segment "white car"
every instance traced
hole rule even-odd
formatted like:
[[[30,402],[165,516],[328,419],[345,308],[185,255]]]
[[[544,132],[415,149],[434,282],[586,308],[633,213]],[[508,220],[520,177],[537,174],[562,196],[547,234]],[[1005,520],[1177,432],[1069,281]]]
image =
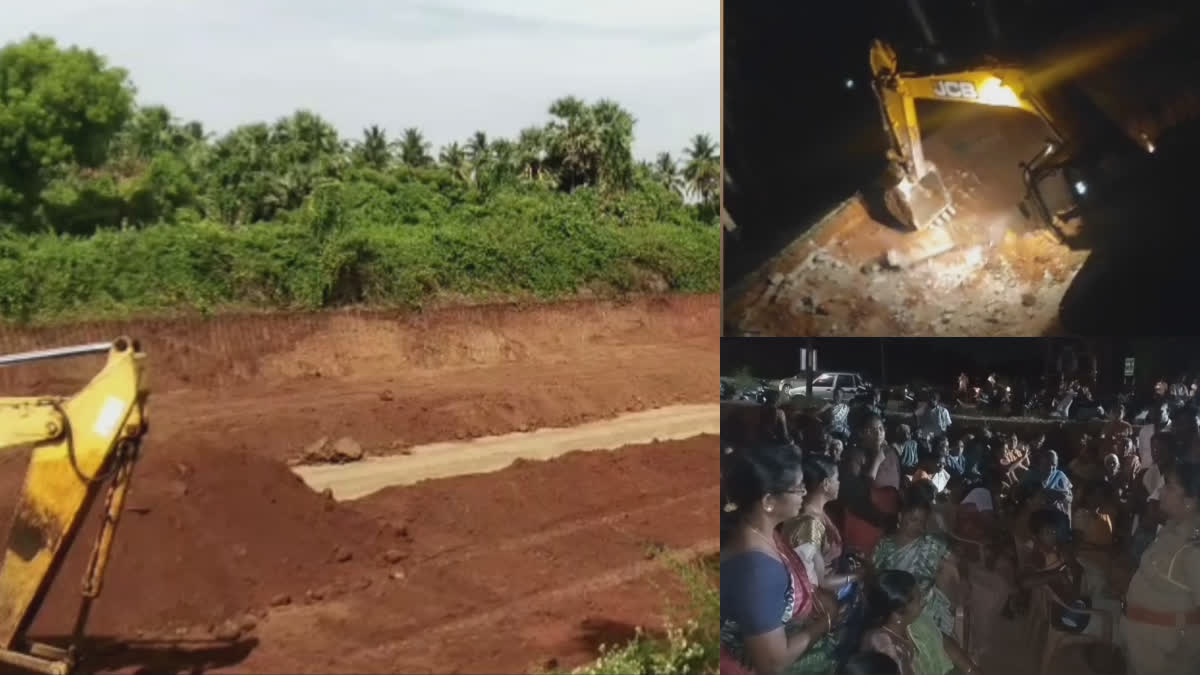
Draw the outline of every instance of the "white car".
[[[813,398],[833,401],[834,391],[839,388],[843,391],[845,396],[854,396],[869,391],[872,385],[858,373],[844,372],[825,372],[814,378],[812,382]],[[806,396],[806,381],[803,375],[787,380],[784,386],[789,396]]]

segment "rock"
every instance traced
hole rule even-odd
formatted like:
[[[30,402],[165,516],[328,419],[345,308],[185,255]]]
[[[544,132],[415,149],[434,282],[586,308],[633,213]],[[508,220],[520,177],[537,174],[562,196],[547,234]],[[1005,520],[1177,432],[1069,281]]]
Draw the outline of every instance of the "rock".
[[[396,536],[407,539],[409,536],[408,528],[402,525],[401,526],[397,526],[395,532]]]
[[[1037,301],[1036,297],[1033,293],[1027,292],[1021,295],[1022,304],[1026,307],[1031,307],[1035,305]]]
[[[175,634],[180,637],[186,636],[189,632],[188,628],[184,627],[179,627],[175,629]]]
[[[336,562],[342,563],[350,561],[353,557],[353,552],[346,548],[339,546],[335,548],[334,554],[334,558]]]
[[[399,569],[391,572],[388,576],[393,580],[402,581],[406,579],[406,575],[404,571]]]
[[[243,545],[235,545],[232,549],[233,557],[242,558],[248,556],[248,549]]]
[[[280,594],[275,596],[271,599],[270,604],[273,607],[279,607],[291,604],[292,600],[291,596],[287,594]]]
[[[225,622],[213,633],[213,637],[217,640],[222,641],[236,641],[241,635],[242,631],[240,626],[232,622]]]
[[[543,670],[548,672],[557,670],[559,667],[559,663],[558,659],[553,657],[544,661],[543,666]]]
[[[360,591],[365,590],[371,586],[372,582],[370,578],[364,577],[354,582],[351,586],[351,589],[355,591]]]
[[[327,487],[320,492],[321,496],[327,500],[331,502],[335,500],[334,494],[331,488]]]
[[[334,461],[338,462],[357,461],[363,459],[364,453],[361,445],[353,439],[349,437],[343,437],[334,443]]]
[[[325,592],[321,589],[310,589],[306,592],[305,596],[310,602],[314,602],[322,600],[325,598]]]
[[[383,556],[385,561],[389,564],[395,564],[403,560],[407,557],[406,553],[402,551],[394,549],[387,550]]]
[[[385,390],[379,393],[380,400],[387,402],[394,400],[394,396],[391,390]]]
[[[316,441],[305,447],[301,454],[302,458],[307,461],[321,461],[327,455],[330,440],[326,437],[321,437]]]
[[[366,455],[361,445],[351,437],[343,437],[331,443],[326,436],[305,447],[296,463],[343,463],[361,460]]]
[[[240,627],[243,631],[248,632],[254,630],[257,626],[257,619],[253,616],[248,614],[241,619]]]
[[[770,285],[775,286],[779,285],[783,282],[785,277],[782,273],[778,273],[771,274],[769,281]]]

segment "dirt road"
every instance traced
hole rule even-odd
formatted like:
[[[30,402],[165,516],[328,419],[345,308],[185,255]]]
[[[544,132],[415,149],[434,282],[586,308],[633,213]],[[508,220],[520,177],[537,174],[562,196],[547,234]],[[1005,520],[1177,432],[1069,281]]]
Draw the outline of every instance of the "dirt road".
[[[546,429],[475,439],[462,443],[453,442],[432,444],[410,448],[404,455],[369,459],[360,462],[295,467],[294,471],[315,491],[331,490],[334,497],[339,500],[356,499],[394,485],[409,485],[424,480],[501,470],[518,460],[547,460],[575,450],[617,449],[623,446],[694,437],[700,434],[718,434],[720,429],[719,405],[715,404],[694,404],[621,415],[614,419],[592,422],[570,428]]]
[[[607,451],[570,452],[546,461],[518,461],[501,470],[386,488],[344,503],[320,496],[293,473],[286,461],[319,437],[352,436],[373,456],[414,451],[396,461],[451,457],[421,445],[612,419],[621,413],[712,402],[718,367],[718,299],[708,296],[524,308],[479,308],[412,316],[359,313],[90,326],[0,333],[2,353],[90,341],[125,333],[140,337],[148,353],[152,377],[151,428],[91,623],[93,664],[103,671],[192,672],[196,667],[234,672],[498,672],[556,663],[565,667],[594,659],[599,644],[626,640],[636,625],[661,626],[665,601],[678,597],[677,577],[646,552],[663,548],[691,553],[716,552],[717,440],[713,434]],[[78,583],[97,525],[93,512],[32,630],[52,642],[66,633],[78,601]],[[0,371],[4,394],[66,393],[82,385],[95,371],[95,360]],[[11,511],[29,456],[26,452],[0,453],[0,516]],[[644,434],[663,438],[683,434],[670,414],[604,446]],[[716,412],[688,420],[697,434],[715,426]]]

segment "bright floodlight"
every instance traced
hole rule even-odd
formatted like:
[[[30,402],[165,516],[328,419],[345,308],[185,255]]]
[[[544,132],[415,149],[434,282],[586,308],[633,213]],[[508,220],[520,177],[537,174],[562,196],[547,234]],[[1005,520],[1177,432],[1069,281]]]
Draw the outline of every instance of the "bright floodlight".
[[[1015,92],[1008,86],[1004,84],[998,78],[992,77],[984,81],[979,90],[979,100],[985,104],[1010,107],[1021,107],[1021,104]]]
[[[844,83],[846,88],[849,89],[853,89],[855,85],[855,83],[853,79],[847,78]]]
[[[1086,194],[1087,190],[1087,184],[1083,181],[1075,181],[1074,188],[1077,194],[1082,195]]]

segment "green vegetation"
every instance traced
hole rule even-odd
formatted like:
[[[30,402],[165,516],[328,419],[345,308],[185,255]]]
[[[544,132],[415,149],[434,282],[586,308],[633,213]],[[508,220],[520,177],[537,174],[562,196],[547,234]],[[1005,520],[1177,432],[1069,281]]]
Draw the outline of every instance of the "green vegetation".
[[[0,48],[0,316],[10,321],[44,321],[237,308],[308,309],[356,303],[415,306],[441,299],[557,298],[581,292],[715,291],[719,285],[718,158],[716,146],[706,134],[694,136],[681,163],[664,152],[652,164],[633,161],[634,117],[610,100],[589,103],[567,96],[550,104],[548,123],[523,129],[515,139],[490,139],[482,132],[440,149],[435,157],[418,128],[409,128],[394,142],[377,126],[368,127],[358,141],[343,140],[329,123],[307,110],[270,123],[247,124],[215,138],[197,122],[180,122],[163,106],[138,107],[128,74],[89,50],[60,48],[52,39],[35,37]]]
[[[665,560],[678,574],[687,591],[688,602],[684,607],[675,607],[664,638],[650,638],[639,630],[638,635],[626,645],[604,649],[600,658],[591,664],[572,671],[574,675],[714,675],[718,672],[720,608],[718,585],[719,567],[715,556],[699,561],[683,561],[669,557]]]

